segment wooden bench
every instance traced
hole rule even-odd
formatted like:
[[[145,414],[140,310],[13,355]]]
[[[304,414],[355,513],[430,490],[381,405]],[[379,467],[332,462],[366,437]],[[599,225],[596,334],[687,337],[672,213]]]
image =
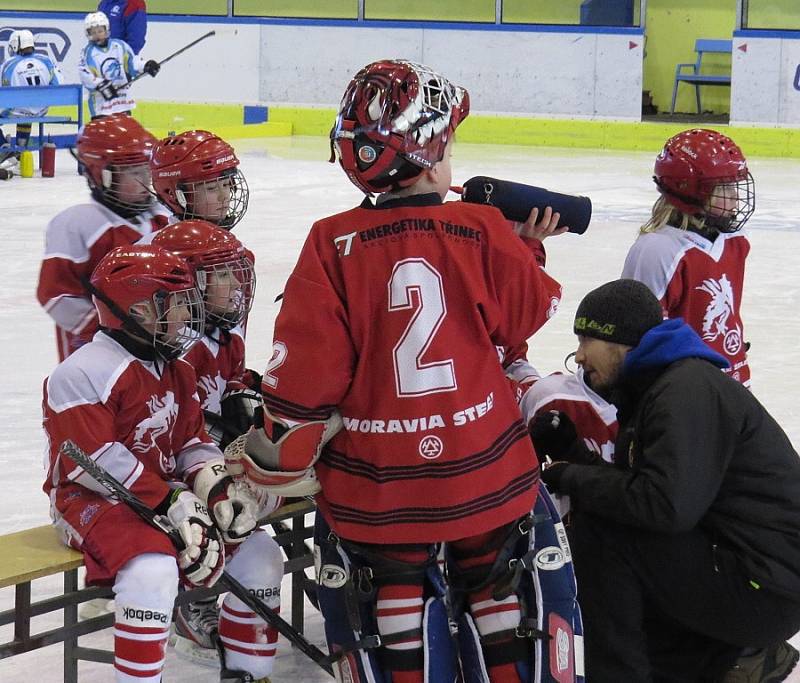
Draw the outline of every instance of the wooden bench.
[[[83,554],[62,545],[53,526],[48,525],[0,536],[0,589],[15,586],[14,608],[0,612],[0,627],[14,624],[14,633],[12,641],[0,643],[0,659],[60,643],[64,644],[63,677],[64,683],[78,683],[78,660],[113,663],[113,652],[79,646],[78,637],[114,626],[114,614],[108,614],[82,621],[78,621],[78,604],[94,598],[113,598],[112,589],[104,587],[79,588],[78,571],[83,565]],[[311,548],[305,541],[313,535],[313,527],[305,525],[305,515],[316,509],[312,501],[300,500],[285,505],[263,519],[262,524],[271,524],[276,532],[274,536],[288,557],[284,565],[284,573],[291,573],[291,625],[302,634],[304,626],[304,593],[313,583],[303,571],[314,564]],[[63,594],[31,602],[31,582],[37,579],[63,573]],[[36,616],[63,611],[63,627],[35,633],[31,633],[31,619]],[[177,602],[181,604],[219,593],[213,589],[198,589],[180,593]]]
[[[695,51],[698,57],[694,63],[681,63],[676,65],[675,78],[670,113],[674,115],[679,83],[684,82],[695,85],[696,102],[698,114],[702,113],[700,90],[700,85],[731,86],[731,74],[714,75],[701,73],[703,54],[732,54],[732,40],[697,39],[695,45]],[[690,68],[691,72],[683,73],[683,68]]]
[[[64,106],[75,107],[76,111],[74,115],[51,115],[38,117],[10,115],[6,116],[0,116],[0,125],[8,124],[33,123],[38,124],[38,144],[41,165],[41,149],[44,136],[44,124],[69,124],[76,125],[79,132],[83,126],[83,88],[81,84],[69,84],[67,85],[39,86],[16,86],[0,87],[0,112],[9,109],[30,109],[34,110],[54,106]],[[11,151],[22,151],[20,147],[12,144]],[[63,146],[73,146],[71,143]]]

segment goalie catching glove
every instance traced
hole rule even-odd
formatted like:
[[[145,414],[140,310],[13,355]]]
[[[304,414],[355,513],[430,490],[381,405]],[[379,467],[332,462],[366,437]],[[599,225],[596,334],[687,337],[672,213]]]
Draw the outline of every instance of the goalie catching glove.
[[[178,564],[186,579],[194,585],[209,587],[215,583],[224,570],[225,558],[220,533],[211,520],[205,504],[192,492],[184,489],[176,489],[161,505],[167,505],[166,515],[171,524],[179,533],[185,547],[178,552]]]
[[[246,434],[233,441],[225,450],[226,469],[234,476],[244,476],[252,486],[266,489],[269,493],[286,497],[296,497],[314,495],[321,489],[313,468],[321,453],[324,446],[341,428],[343,423],[340,414],[335,411],[325,421],[314,421],[291,426],[283,420],[273,415],[265,407],[256,411],[254,427]]]
[[[205,464],[195,477],[193,488],[198,497],[206,502],[210,515],[216,526],[222,533],[223,540],[229,544],[238,544],[245,540],[257,526],[260,505],[244,481],[236,481],[229,473],[223,460],[215,460]]]

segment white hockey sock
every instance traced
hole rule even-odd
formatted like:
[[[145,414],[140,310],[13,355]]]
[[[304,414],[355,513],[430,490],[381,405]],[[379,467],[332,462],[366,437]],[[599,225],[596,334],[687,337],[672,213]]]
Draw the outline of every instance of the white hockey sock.
[[[174,601],[177,594],[178,582],[178,570],[174,557],[157,554],[143,554],[128,562],[118,573],[114,585],[115,601],[114,651],[115,657],[114,664],[117,683],[159,683],[163,669]]]

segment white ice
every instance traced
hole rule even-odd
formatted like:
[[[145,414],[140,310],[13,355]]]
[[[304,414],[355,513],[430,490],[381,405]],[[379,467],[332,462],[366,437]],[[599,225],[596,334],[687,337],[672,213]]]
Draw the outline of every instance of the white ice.
[[[59,151],[56,178],[14,179],[0,183],[0,231],[6,276],[0,294],[0,373],[3,382],[0,397],[0,534],[48,523],[48,501],[41,489],[45,443],[40,424],[41,384],[56,362],[54,326],[34,298],[46,224],[53,214],[88,197],[85,181],[76,174],[73,159]],[[651,178],[654,153],[627,153],[458,144],[453,157],[454,182],[462,182],[475,175],[488,175],[592,197],[594,217],[587,234],[564,236],[547,240],[548,269],[564,286],[564,299],[558,315],[531,341],[529,358],[543,373],[561,369],[564,357],[576,347],[571,325],[576,305],[588,290],[619,276],[625,255],[656,196]],[[750,353],[754,393],[781,424],[795,445],[800,443],[798,392],[800,321],[800,218],[797,200],[800,161],[753,159],[750,167],[756,180],[757,209],[748,226],[753,247],[748,262],[743,309],[746,338],[753,344]],[[291,270],[312,220],[354,206],[361,198],[337,166],[325,163],[329,153],[327,140],[320,138],[281,138],[236,143],[251,190],[249,211],[235,233],[257,256],[258,292],[248,332],[248,365],[260,371],[265,367],[271,345],[271,330],[278,306],[273,302]],[[0,661],[0,682],[15,683],[31,680],[49,683],[62,680],[61,646]],[[272,680],[306,682],[332,680],[312,663],[289,649],[284,640]],[[198,683],[219,680],[214,670],[186,663],[169,652],[164,680]],[[112,667],[102,664],[80,663],[81,681],[113,681]],[[320,617],[307,605],[307,632],[312,641],[324,647]],[[33,582],[34,597],[53,594],[60,588],[60,576]],[[82,639],[82,644],[109,648],[112,639],[108,633]],[[0,589],[0,611],[13,605],[13,588]],[[34,625],[51,629],[61,622],[38,618]],[[0,641],[11,639],[11,627],[0,628]],[[800,683],[800,671],[789,679]]]

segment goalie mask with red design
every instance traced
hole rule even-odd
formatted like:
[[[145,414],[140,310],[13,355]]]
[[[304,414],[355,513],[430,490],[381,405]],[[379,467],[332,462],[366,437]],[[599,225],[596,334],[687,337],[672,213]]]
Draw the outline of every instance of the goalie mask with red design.
[[[667,202],[684,213],[704,219],[704,225],[722,232],[730,233],[739,230],[754,212],[755,204],[754,182],[741,149],[728,137],[711,129],[691,129],[680,133],[669,139],[656,159],[654,171],[654,181]]]
[[[454,85],[427,66],[399,60],[381,60],[368,65],[356,74],[345,91],[331,135],[332,155],[335,148],[340,164],[352,182],[367,194],[394,190],[411,185],[424,170],[431,168],[443,158],[446,146],[457,127],[469,114],[469,95],[465,89]]]

